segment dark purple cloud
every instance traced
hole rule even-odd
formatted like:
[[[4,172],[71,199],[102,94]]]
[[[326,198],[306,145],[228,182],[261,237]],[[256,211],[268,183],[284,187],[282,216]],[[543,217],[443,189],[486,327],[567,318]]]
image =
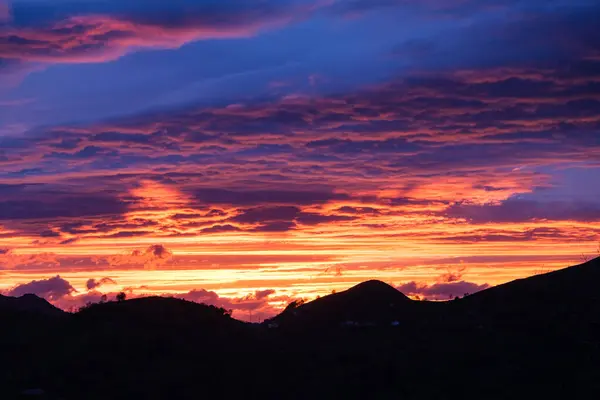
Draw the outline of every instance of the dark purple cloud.
[[[561,221],[565,220],[582,221],[596,221],[600,220],[600,205],[595,203],[545,201],[540,201],[513,199],[508,200],[493,204],[478,204],[458,203],[449,207],[444,211],[444,215],[451,218],[456,218],[465,219],[473,223],[488,223],[492,222],[496,223],[527,222],[537,220],[546,220]]]
[[[243,210],[240,214],[230,219],[233,220],[232,221],[245,224],[251,224],[275,221],[290,221],[295,219],[301,212],[300,208],[292,206],[280,206],[278,207],[260,207]]]
[[[274,204],[301,205],[306,205],[324,203],[333,200],[341,200],[349,197],[344,194],[339,194],[327,191],[316,191],[270,190],[235,191],[223,189],[215,189],[199,189],[194,192],[195,198],[202,204],[225,204],[242,206],[249,205]]]
[[[50,186],[41,186],[34,186],[31,190],[26,188],[5,196],[0,201],[0,220],[26,220],[68,218],[80,218],[92,216],[121,214],[127,211],[128,201],[106,193],[96,193],[68,192],[57,190]],[[50,232],[46,230],[39,234]]]
[[[57,300],[65,296],[70,295],[76,291],[69,282],[58,276],[49,279],[33,281],[28,283],[16,286],[7,292],[8,296],[19,297],[26,294],[34,294],[47,300],[52,301]]]
[[[273,222],[267,222],[253,228],[251,230],[255,232],[286,232],[294,229],[297,227],[294,221],[275,221]]]
[[[256,299],[260,300],[266,298],[275,293],[275,290],[269,289],[265,290],[256,291],[255,295]]]
[[[253,229],[255,230],[269,232],[285,231],[296,228],[296,223],[304,225],[316,225],[328,223],[353,221],[358,217],[343,215],[328,215],[310,212],[303,212],[299,207],[291,206],[275,206],[271,207],[259,207],[242,210],[240,214],[230,219],[231,221],[242,224],[261,224]]]
[[[326,215],[314,213],[304,212],[299,214],[296,220],[299,223],[305,225],[316,225],[329,223],[355,221],[358,218],[353,216],[337,215]]]
[[[111,284],[116,285],[117,283],[113,279],[106,277],[105,278],[99,279],[98,280],[94,279],[89,279],[86,283],[86,288],[89,290],[93,290],[103,285],[107,284]]]
[[[232,232],[241,231],[241,229],[235,226],[228,224],[224,224],[226,225],[215,225],[208,228],[202,229],[202,233],[210,234],[213,233],[219,233]]]
[[[167,265],[173,260],[173,252],[164,246],[165,245],[158,244],[156,245],[151,245],[144,249],[136,249],[130,252],[123,254],[108,257],[106,260],[111,266],[130,267],[142,267],[148,269],[152,269]]]

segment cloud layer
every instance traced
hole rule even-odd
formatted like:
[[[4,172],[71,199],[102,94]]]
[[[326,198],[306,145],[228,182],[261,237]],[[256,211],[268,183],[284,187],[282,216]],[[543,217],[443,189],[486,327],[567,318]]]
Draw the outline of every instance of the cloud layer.
[[[155,2],[149,3],[138,1],[130,2],[125,6],[113,1],[84,5],[72,4],[58,5],[53,14],[58,18],[47,18],[24,25],[17,24],[5,26],[0,32],[0,59],[49,63],[83,63],[112,61],[130,52],[151,48],[158,49],[178,48],[187,43],[202,40],[240,38],[252,36],[262,30],[287,24],[309,13],[316,6],[310,3],[265,1],[252,6],[230,1],[220,3],[181,1],[170,2],[169,6]],[[7,4],[0,6],[0,18],[10,22],[10,19],[35,13],[41,16],[48,10],[48,5],[31,3],[17,3],[11,13]]]
[[[436,299],[573,263],[596,248],[600,237],[600,191],[594,183],[600,170],[600,39],[597,27],[600,9],[595,1],[490,0],[486,1],[260,1],[253,4],[235,1],[28,2],[19,0],[0,6],[0,272],[4,291],[20,283],[74,272],[77,290],[89,297],[114,283],[97,277],[109,276],[125,288],[153,285],[155,293],[173,293],[248,310],[274,296],[314,297],[376,276],[390,282],[412,295]],[[462,262],[469,267],[468,277],[458,272]],[[454,270],[438,281],[440,270]]]

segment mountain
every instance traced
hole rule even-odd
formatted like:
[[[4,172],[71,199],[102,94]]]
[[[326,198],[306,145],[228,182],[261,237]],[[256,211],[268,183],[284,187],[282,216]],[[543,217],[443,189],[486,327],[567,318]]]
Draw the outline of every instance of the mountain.
[[[522,319],[538,320],[557,318],[559,313],[562,318],[593,318],[594,314],[600,316],[600,257],[580,265],[499,285],[458,300],[443,302],[433,302],[413,301],[388,284],[375,280],[364,282],[346,291],[326,296],[310,302],[301,304],[292,304],[279,315],[266,322],[267,325],[297,329],[312,327],[318,328],[340,326],[378,326],[416,324],[421,328],[423,324],[432,325],[463,325],[468,326],[491,320],[498,322],[509,318],[512,322]]]
[[[92,305],[73,315],[72,321],[76,327],[89,330],[101,328],[105,330],[112,327],[117,331],[125,327],[131,330],[157,330],[162,329],[183,331],[185,329],[191,329],[196,330],[196,334],[220,333],[229,334],[241,332],[248,324],[234,319],[222,308],[192,302],[181,299],[155,296],[118,302],[110,302]],[[198,328],[203,328],[199,332]]]
[[[579,265],[545,274],[517,280],[490,288],[452,303],[454,324],[470,325],[475,324],[502,332],[506,331],[519,332],[519,327],[525,326],[529,329],[535,329],[545,336],[549,334],[560,335],[576,340],[588,340],[582,338],[600,337],[600,257]]]
[[[600,257],[588,262],[568,268],[511,282],[493,287],[459,300],[461,308],[488,318],[498,318],[502,316],[536,318],[547,318],[560,314],[564,317],[586,317],[580,313],[587,312],[592,313],[598,311],[600,304]]]
[[[581,265],[504,284],[461,299],[445,302],[413,301],[382,281],[368,281],[344,291],[304,304],[294,304],[265,324],[249,324],[234,320],[221,309],[176,299],[155,297],[97,304],[63,318],[30,318],[32,309],[54,314],[50,305],[33,297],[16,299],[0,298],[0,309],[23,310],[24,318],[0,331],[0,342],[9,344],[0,354],[0,398],[10,399],[25,389],[39,388],[61,399],[192,399],[200,397],[286,399],[368,398],[422,400],[451,399],[593,399],[600,390],[600,279],[600,258]]]
[[[265,323],[269,326],[284,327],[290,329],[298,329],[349,326],[363,326],[388,325],[395,324],[406,319],[415,312],[416,306],[412,300],[391,286],[381,281],[371,280],[357,285],[345,291],[325,296],[310,302],[301,304],[293,303],[284,310],[281,314]]]
[[[55,307],[44,299],[32,294],[26,294],[20,297],[10,297],[0,295],[0,317],[25,315],[29,317],[33,316],[56,317],[66,316],[65,312]]]
[[[530,305],[571,304],[585,302],[600,302],[600,294],[598,290],[600,281],[600,257],[588,262],[561,270],[517,280],[482,291],[466,298],[465,303],[474,306],[486,304],[490,306],[502,304],[502,308],[513,308],[517,303]]]

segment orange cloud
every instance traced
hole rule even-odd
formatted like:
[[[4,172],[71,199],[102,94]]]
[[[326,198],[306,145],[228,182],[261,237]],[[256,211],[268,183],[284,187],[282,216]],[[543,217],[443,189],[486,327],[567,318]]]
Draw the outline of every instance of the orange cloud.
[[[0,269],[49,269],[58,267],[60,264],[55,254],[42,252],[35,254],[23,254],[18,251],[9,249],[0,249]]]

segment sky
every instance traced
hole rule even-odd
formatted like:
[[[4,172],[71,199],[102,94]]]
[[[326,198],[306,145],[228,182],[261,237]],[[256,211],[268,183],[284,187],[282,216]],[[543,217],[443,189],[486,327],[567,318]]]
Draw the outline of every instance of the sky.
[[[0,0],[0,292],[8,296],[34,293],[69,311],[124,290],[129,296],[166,295],[227,307],[240,319],[257,321],[273,315],[294,299],[313,299],[373,278],[387,282],[414,298],[443,300],[516,279],[576,264],[600,253],[600,29],[600,3],[592,0],[213,0]]]

